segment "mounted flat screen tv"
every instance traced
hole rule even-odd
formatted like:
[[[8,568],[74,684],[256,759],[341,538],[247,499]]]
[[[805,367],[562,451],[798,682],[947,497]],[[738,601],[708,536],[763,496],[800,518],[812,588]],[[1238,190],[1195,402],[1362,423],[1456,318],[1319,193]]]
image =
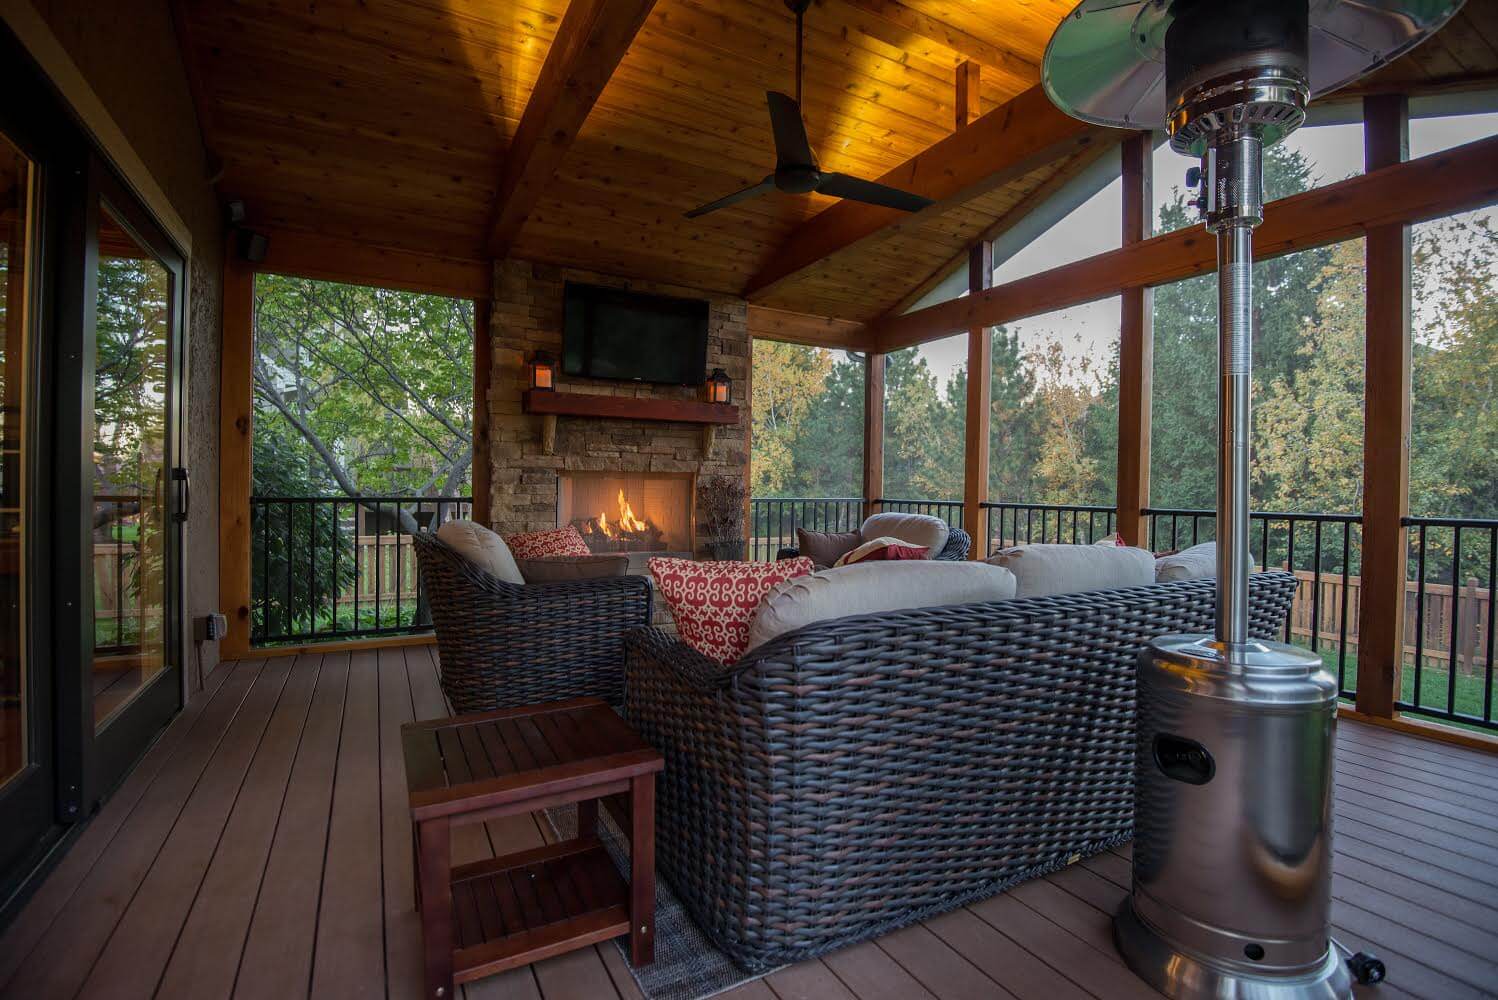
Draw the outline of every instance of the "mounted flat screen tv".
[[[708,301],[644,294],[613,288],[567,282],[565,286],[562,369],[567,375],[668,384],[701,385],[705,378],[709,307]]]

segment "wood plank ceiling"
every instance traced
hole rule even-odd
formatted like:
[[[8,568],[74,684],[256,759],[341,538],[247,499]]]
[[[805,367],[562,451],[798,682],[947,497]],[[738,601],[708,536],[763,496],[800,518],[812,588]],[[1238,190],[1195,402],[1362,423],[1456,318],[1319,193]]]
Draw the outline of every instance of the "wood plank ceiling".
[[[182,0],[181,18],[207,143],[221,164],[220,195],[245,199],[252,224],[346,236],[399,248],[481,257],[504,156],[568,3],[562,0]],[[740,293],[796,227],[835,201],[821,197],[770,196],[699,220],[682,219],[685,209],[760,179],[774,163],[764,91],[794,89],[794,20],[781,0],[659,0],[513,243],[512,255],[719,292]],[[1034,85],[1046,39],[1072,0],[818,0],[806,16],[805,118],[815,148],[825,167],[876,178],[954,131],[956,68],[966,59],[982,60],[981,111],[990,111]],[[876,316],[963,247],[1056,170],[1045,166],[899,236],[784,283],[763,299],[766,304],[859,320]]]
[[[558,0],[175,0],[206,142],[220,166],[220,196],[244,198],[252,225],[349,237],[382,246],[482,258],[507,150],[568,5]],[[769,196],[694,221],[681,218],[684,210],[760,179],[774,163],[764,91],[794,89],[794,19],[781,0],[658,0],[510,246],[511,255],[715,292],[741,295],[801,224],[836,202],[820,196]],[[822,166],[875,179],[954,132],[957,66],[969,60],[981,63],[980,111],[990,112],[1035,85],[1046,40],[1075,0],[816,0],[806,17],[804,115]],[[881,315],[1034,193],[1099,155],[1095,146],[1066,154],[970,199],[832,256],[753,296],[766,305],[857,321]],[[1439,60],[1426,75],[1444,74]]]

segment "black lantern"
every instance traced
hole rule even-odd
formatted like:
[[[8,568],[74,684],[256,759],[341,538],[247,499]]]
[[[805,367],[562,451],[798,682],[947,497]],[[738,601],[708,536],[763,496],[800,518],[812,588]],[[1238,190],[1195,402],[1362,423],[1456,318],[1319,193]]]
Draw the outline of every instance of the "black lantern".
[[[715,368],[706,380],[708,402],[718,404],[729,404],[731,400],[731,380],[722,368]]]
[[[555,383],[556,367],[555,360],[549,352],[543,351],[535,351],[528,364],[529,374],[529,385],[532,390],[547,391],[553,391],[556,387]]]

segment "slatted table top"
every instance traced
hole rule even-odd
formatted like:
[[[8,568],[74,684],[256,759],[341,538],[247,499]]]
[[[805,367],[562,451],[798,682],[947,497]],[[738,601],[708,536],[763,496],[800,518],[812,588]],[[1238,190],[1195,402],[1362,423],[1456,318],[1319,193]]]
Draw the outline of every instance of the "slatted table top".
[[[474,811],[611,784],[663,769],[663,758],[626,725],[602,700],[587,698],[404,724],[401,730],[410,807],[413,818],[419,820]]]

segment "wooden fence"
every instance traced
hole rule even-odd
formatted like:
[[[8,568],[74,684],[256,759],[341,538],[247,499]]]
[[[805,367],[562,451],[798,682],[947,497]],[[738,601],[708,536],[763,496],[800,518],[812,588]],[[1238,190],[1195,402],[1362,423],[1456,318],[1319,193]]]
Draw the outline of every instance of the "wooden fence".
[[[1455,656],[1460,672],[1479,675],[1484,670],[1491,637],[1487,634],[1493,591],[1479,587],[1475,577],[1462,587],[1427,582],[1424,587],[1423,641],[1419,648],[1426,662],[1446,664]],[[1312,571],[1298,570],[1294,573],[1300,582],[1291,614],[1291,637],[1309,644],[1313,631],[1320,643],[1334,648],[1341,638],[1344,620],[1349,653],[1357,648],[1361,579],[1355,575],[1348,578],[1345,587],[1341,576],[1323,574],[1319,582],[1320,598],[1315,597],[1318,585]],[[1421,589],[1417,581],[1407,580],[1404,611],[1405,659],[1409,666],[1414,664]],[[1343,599],[1347,602],[1344,619]]]

